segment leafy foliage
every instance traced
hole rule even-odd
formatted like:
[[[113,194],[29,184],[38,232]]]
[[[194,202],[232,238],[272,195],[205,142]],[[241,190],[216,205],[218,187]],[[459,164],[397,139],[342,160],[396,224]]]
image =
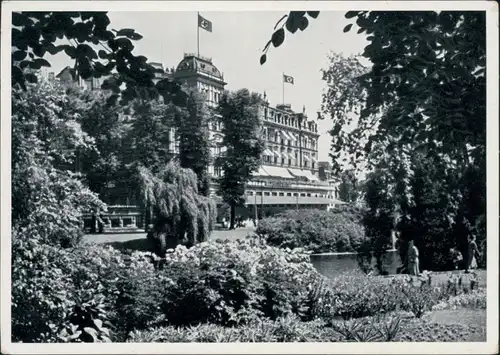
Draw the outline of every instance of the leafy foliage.
[[[364,232],[361,217],[361,210],[350,208],[341,208],[331,211],[312,210],[306,211],[298,211],[292,210],[286,211],[274,217],[266,218],[260,221],[255,233],[264,238],[268,244],[285,248],[302,248],[315,253],[353,251],[358,249],[364,237]]]
[[[180,246],[173,253],[167,253],[164,270],[172,282],[162,306],[168,322],[174,325],[184,325],[208,322],[226,325],[244,324],[257,317],[264,317],[273,319],[290,314],[295,314],[301,317],[307,317],[309,294],[307,285],[313,285],[322,278],[307,261],[307,257],[301,253],[281,250],[265,245],[257,240],[233,242],[213,242],[201,243],[188,250]]]
[[[173,157],[173,153],[170,149],[171,139],[171,131],[175,126],[175,112],[177,108],[171,104],[167,105],[160,100],[137,100],[132,103],[129,115],[130,129],[127,130],[126,143],[125,147],[127,156],[123,159],[128,171],[132,171],[138,163],[156,173],[162,169]]]
[[[222,167],[223,175],[219,182],[219,191],[224,202],[231,207],[230,228],[234,229],[236,207],[245,204],[244,193],[246,184],[260,165],[260,161],[264,146],[262,135],[260,131],[261,125],[259,112],[261,108],[261,99],[256,93],[250,93],[246,88],[233,93],[225,93],[221,98],[218,110],[221,116],[222,123],[223,145],[227,148],[225,156],[217,158],[216,164]]]
[[[198,183],[198,190],[201,195],[205,196],[209,196],[209,178],[207,169],[210,162],[209,123],[211,119],[211,114],[203,96],[195,90],[185,90],[189,94],[186,107],[179,111],[179,108],[174,116],[176,128],[176,132],[179,142],[179,159],[181,168],[188,168],[193,170],[197,177]]]
[[[23,230],[15,230],[13,234],[12,293],[12,332],[14,341],[33,342],[53,342],[57,341],[88,342],[108,342],[113,336],[109,321],[113,316],[115,293],[115,280],[120,268],[116,267],[121,256],[111,250],[104,250],[100,247],[83,247],[64,249],[46,244],[31,231]]]
[[[125,142],[130,130],[129,118],[127,114],[127,107],[107,105],[106,101],[109,96],[107,92],[92,90],[83,90],[73,87],[66,90],[66,101],[64,108],[68,115],[73,115],[80,125],[83,132],[93,140],[93,149],[80,149],[75,152],[75,170],[83,174],[87,186],[109,204],[114,202],[110,197],[110,191],[116,186],[125,186],[124,161],[127,149]]]
[[[153,251],[162,255],[170,248],[174,248],[181,243],[185,243],[189,246],[207,240],[214,226],[215,220],[215,203],[211,199],[199,194],[198,189],[197,177],[192,170],[179,167],[177,163],[170,161],[158,174],[154,174],[144,166],[139,166],[137,176],[141,192],[142,199],[152,204],[156,220],[153,230],[147,235],[152,244]]]
[[[394,203],[390,197],[387,189],[388,185],[384,175],[380,170],[376,170],[368,175],[365,185],[366,189],[365,194],[365,201],[367,206],[367,210],[364,216],[363,224],[365,228],[368,246],[362,251],[366,252],[369,251],[374,254],[377,262],[377,268],[380,274],[384,273],[382,257],[391,246],[391,242],[392,232],[394,228]]]
[[[67,246],[76,244],[81,236],[80,225],[80,217],[86,210],[100,207],[103,205],[96,195],[83,185],[78,176],[65,169],[74,163],[76,149],[88,150],[93,149],[93,140],[83,132],[80,125],[72,114],[64,109],[67,99],[60,89],[47,82],[43,82],[37,85],[29,85],[26,91],[14,89],[12,93],[12,196],[12,216],[14,228],[21,228],[34,234],[48,244]]]
[[[264,48],[263,53],[260,58],[260,65],[264,64],[267,60],[267,53],[271,43],[274,47],[278,47],[284,43],[285,37],[285,27],[290,33],[294,33],[298,30],[304,31],[308,27],[309,23],[309,18],[315,19],[319,16],[319,11],[291,11],[290,13],[283,16],[276,24],[271,38]]]
[[[109,29],[110,21],[106,12],[14,12],[12,19],[12,86],[18,85],[25,90],[27,83],[37,83],[37,78],[31,71],[50,66],[50,62],[45,58],[47,54],[53,55],[64,51],[70,58],[75,60],[74,73],[83,79],[96,78],[107,78],[103,83],[103,88],[114,92],[108,99],[109,104],[115,103],[119,97],[123,105],[138,97],[149,99],[162,96],[164,100],[182,106],[186,105],[187,95],[178,84],[168,79],[155,80],[156,69],[147,62],[147,57],[133,55],[134,42],[143,37],[132,29],[123,29],[119,30]]]
[[[179,342],[183,343],[190,342],[296,342],[328,342],[341,341],[341,336],[328,328],[324,328],[323,324],[319,321],[309,322],[303,322],[292,316],[287,316],[278,319],[275,321],[264,319],[257,320],[247,325],[242,325],[238,327],[225,327],[214,324],[204,324],[183,328],[177,328],[172,326],[152,329],[145,331],[134,331],[126,342]]]
[[[359,56],[344,57],[334,54],[330,57],[331,65],[322,72],[328,88],[323,95],[322,116],[328,116],[333,120],[331,153],[335,170],[340,171],[346,168],[360,168],[364,163],[370,169],[377,169],[384,177],[388,198],[392,199],[400,215],[398,227],[401,237],[401,250],[404,254],[407,240],[417,237],[424,258],[422,267],[435,270],[451,268],[447,256],[449,248],[457,246],[465,253],[468,234],[474,234],[484,240],[485,176],[480,174],[485,160],[485,63],[485,14],[477,12],[397,12],[351,11],[345,17],[359,28],[358,32],[367,36],[368,44],[361,55],[371,63],[369,67],[362,64]],[[421,161],[432,161],[433,167],[419,167]],[[433,200],[431,209],[427,212],[428,203],[422,203],[425,199]],[[344,28],[344,32],[351,31],[354,25],[350,23]],[[428,182],[435,187],[424,187]],[[470,193],[474,189],[474,198]]]
[[[339,185],[339,197],[343,202],[353,203],[357,201],[361,194],[359,190],[359,184],[358,180],[355,175],[354,171],[345,171],[341,174],[340,179],[341,181]]]

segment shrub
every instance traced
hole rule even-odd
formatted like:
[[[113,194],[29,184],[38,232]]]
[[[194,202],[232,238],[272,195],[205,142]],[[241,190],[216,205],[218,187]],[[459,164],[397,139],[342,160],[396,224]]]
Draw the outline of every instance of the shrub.
[[[401,317],[397,316],[386,317],[372,317],[361,319],[356,319],[348,321],[344,320],[343,322],[336,322],[331,325],[332,329],[341,335],[345,341],[367,342],[380,341],[392,341],[395,339],[401,328]]]
[[[401,302],[401,295],[395,292],[391,284],[386,280],[379,277],[356,275],[344,275],[334,279],[329,283],[333,293],[332,315],[346,319],[365,317],[380,313],[384,313],[396,310]]]
[[[12,341],[17,342],[55,342],[59,333],[62,329],[62,323],[68,318],[74,303],[71,296],[72,292],[72,284],[71,275],[65,272],[66,266],[72,262],[70,254],[55,247],[38,243],[37,239],[19,238],[20,231],[14,230],[12,238],[12,292],[11,296],[12,304]]]
[[[125,259],[126,265],[119,274],[116,284],[117,293],[114,301],[115,310],[115,319],[113,322],[120,331],[119,338],[124,338],[128,332],[134,329],[144,329],[157,324],[163,321],[163,313],[161,309],[161,305],[171,281],[162,276],[164,275],[157,272],[155,265],[152,261],[156,259],[153,255],[148,253],[135,252]]]
[[[154,276],[147,264],[131,262],[127,269],[125,257],[114,248],[91,245],[82,245],[76,248],[63,249],[43,243],[37,238],[29,238],[20,231],[13,234],[12,293],[12,332],[14,341],[32,342],[79,341],[107,341],[119,339],[119,335],[112,330],[116,327],[124,328],[123,322],[133,319],[139,326],[143,325],[132,317],[133,312],[125,307],[123,302],[124,286],[138,279],[145,279],[147,275]],[[137,311],[144,319],[148,314],[144,308],[137,307]],[[134,296],[135,305],[140,304],[142,300],[139,293]],[[147,289],[142,289],[143,294],[153,294]],[[159,305],[159,298],[154,301]]]
[[[167,254],[163,273],[172,281],[162,306],[163,311],[169,323],[173,325],[184,325],[208,322],[225,325],[244,323],[261,316],[273,319],[289,314],[295,314],[306,318],[311,312],[310,293],[308,289],[322,278],[308,261],[308,256],[297,250],[283,250],[268,246],[258,240],[247,240],[234,242],[208,242],[200,244],[190,249],[180,246],[173,251]]]
[[[344,208],[337,211],[308,210],[302,211],[298,211],[292,210],[283,212],[275,217],[266,218],[260,221],[255,233],[261,237],[265,238],[268,244],[284,248],[303,248],[314,253],[355,251],[360,246],[364,236],[364,231],[361,222],[360,211]]]
[[[171,326],[160,328],[151,329],[146,331],[136,331],[132,332],[126,342],[334,342],[342,340],[341,336],[329,328],[325,328],[323,323],[319,321],[309,322],[304,322],[293,316],[281,317],[274,321],[267,319],[256,320],[250,324],[229,328],[214,324],[201,324],[196,326],[184,327],[175,327]]]

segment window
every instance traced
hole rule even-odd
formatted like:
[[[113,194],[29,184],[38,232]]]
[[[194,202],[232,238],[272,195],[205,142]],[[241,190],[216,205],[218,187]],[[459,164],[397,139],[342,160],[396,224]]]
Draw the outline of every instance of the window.
[[[307,195],[304,193],[300,193],[301,198],[302,197],[305,197]]]
[[[288,164],[289,166],[292,165],[292,159],[288,159]]]
[[[277,164],[278,163],[278,159],[275,155],[274,159],[274,163]]]
[[[280,191],[279,196],[284,196],[284,194],[285,193],[281,192]]]
[[[257,192],[256,193],[257,196],[262,196],[262,192],[259,191]]]
[[[272,195],[273,196],[277,196],[277,192],[272,192],[271,196]]]
[[[293,193],[293,196],[298,196],[298,193]]]
[[[288,196],[292,196],[292,193],[288,192],[287,195]]]
[[[270,192],[264,192],[264,196],[270,196]]]
[[[248,191],[247,190],[246,195],[251,196],[255,195],[254,194],[254,192],[252,191]]]
[[[311,197],[311,193],[307,193],[307,197]]]
[[[313,170],[315,167],[315,163],[313,162],[311,163]]]

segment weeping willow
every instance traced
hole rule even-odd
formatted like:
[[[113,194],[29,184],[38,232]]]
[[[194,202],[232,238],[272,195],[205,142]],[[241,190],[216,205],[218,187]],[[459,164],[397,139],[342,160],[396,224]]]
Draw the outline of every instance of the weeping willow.
[[[143,200],[152,206],[154,215],[156,220],[152,229],[148,234],[148,239],[154,252],[163,257],[168,248],[175,248],[178,244],[183,244],[189,247],[207,240],[215,225],[216,213],[216,206],[213,200],[200,194],[198,190],[198,183],[196,174],[190,169],[182,168],[175,162],[171,160],[158,174],[154,174],[144,166],[138,167],[139,186]]]

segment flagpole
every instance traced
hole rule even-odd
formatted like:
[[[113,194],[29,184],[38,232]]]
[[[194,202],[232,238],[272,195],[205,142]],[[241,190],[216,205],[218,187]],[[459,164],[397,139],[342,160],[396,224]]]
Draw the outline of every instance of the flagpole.
[[[199,42],[199,26],[200,28],[199,23],[199,12],[197,12],[197,54],[198,58],[200,57]]]
[[[284,83],[285,85],[285,80],[284,71],[282,74],[282,94],[283,106],[285,103],[285,96],[284,91],[285,87]]]

